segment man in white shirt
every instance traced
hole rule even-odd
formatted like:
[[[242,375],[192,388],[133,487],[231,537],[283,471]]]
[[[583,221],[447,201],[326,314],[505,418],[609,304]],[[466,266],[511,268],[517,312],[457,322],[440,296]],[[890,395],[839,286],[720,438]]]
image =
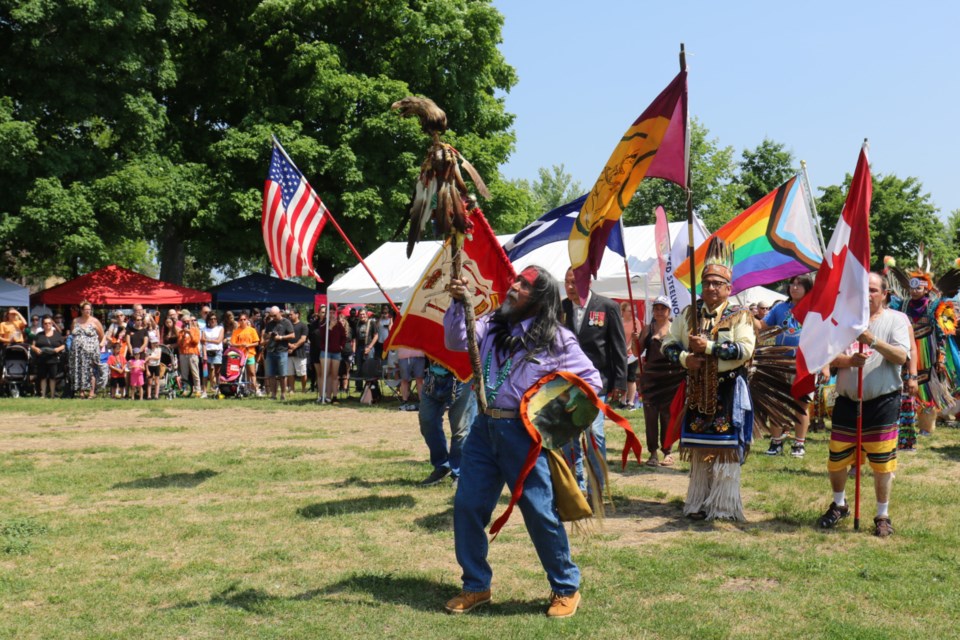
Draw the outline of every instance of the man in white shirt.
[[[910,337],[908,325],[903,315],[884,307],[887,287],[885,279],[876,272],[869,275],[869,326],[848,349],[830,364],[838,369],[837,384],[838,399],[834,408],[828,467],[833,494],[833,501],[827,511],[818,521],[820,528],[832,528],[842,519],[848,516],[850,511],[845,494],[848,468],[856,462],[856,439],[858,368],[863,370],[862,449],[873,471],[877,508],[875,535],[885,537],[894,534],[888,511],[893,475],[897,465],[896,457],[900,408],[901,368],[907,361],[910,351]]]

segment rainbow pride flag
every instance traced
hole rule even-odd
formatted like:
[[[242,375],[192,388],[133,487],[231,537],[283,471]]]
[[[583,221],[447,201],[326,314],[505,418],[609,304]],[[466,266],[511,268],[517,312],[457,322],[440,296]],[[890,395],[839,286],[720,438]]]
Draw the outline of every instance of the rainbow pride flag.
[[[734,257],[732,294],[756,286],[769,284],[816,270],[820,265],[823,258],[807,193],[799,176],[795,176],[762,198],[722,227],[699,246],[695,253],[699,292],[699,276],[710,239],[714,234],[734,246]],[[689,287],[690,263],[688,259],[678,266],[674,276]]]

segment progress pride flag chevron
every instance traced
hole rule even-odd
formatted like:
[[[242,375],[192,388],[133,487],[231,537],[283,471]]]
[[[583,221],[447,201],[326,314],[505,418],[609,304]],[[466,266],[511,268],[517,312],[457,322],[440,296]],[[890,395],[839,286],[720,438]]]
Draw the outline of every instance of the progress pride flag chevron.
[[[814,390],[814,375],[853,343],[869,325],[869,302],[868,287],[871,249],[869,227],[869,212],[872,195],[872,183],[865,145],[863,145],[841,217],[834,232],[812,289],[794,309],[794,316],[802,325],[796,368],[796,378],[792,388],[793,395],[797,398]]]
[[[316,242],[327,220],[327,209],[278,142],[275,139],[269,172],[264,188],[262,228],[265,245],[272,264],[278,276],[283,279],[292,276],[311,276],[322,282],[313,267],[313,254]]]

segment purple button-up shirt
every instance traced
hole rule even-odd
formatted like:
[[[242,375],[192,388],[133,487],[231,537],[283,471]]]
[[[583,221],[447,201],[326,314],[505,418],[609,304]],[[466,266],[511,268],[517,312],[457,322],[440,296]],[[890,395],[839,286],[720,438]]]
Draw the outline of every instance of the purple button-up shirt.
[[[555,354],[544,351],[535,355],[536,361],[523,360],[527,352],[522,349],[512,357],[513,363],[509,374],[500,387],[490,407],[518,411],[523,394],[547,374],[558,371],[568,371],[582,378],[598,393],[601,388],[601,379],[598,371],[580,347],[575,335],[563,326],[558,326],[554,349]],[[445,344],[448,349],[456,351],[466,351],[467,345],[464,308],[461,303],[454,301],[448,308],[444,316]],[[492,352],[494,339],[487,330],[492,314],[476,320],[476,335],[480,348],[481,364],[486,361],[487,354]],[[510,326],[511,335],[521,336],[528,330],[534,319],[530,318]],[[497,379],[500,368],[496,357],[492,357],[490,367],[488,385]]]

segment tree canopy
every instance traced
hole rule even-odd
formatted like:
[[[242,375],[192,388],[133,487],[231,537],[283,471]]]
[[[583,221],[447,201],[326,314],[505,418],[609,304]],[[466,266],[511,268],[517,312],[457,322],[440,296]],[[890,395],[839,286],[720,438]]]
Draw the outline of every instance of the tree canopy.
[[[955,260],[956,247],[947,234],[947,228],[937,215],[938,210],[918,179],[913,177],[903,179],[891,174],[884,175],[877,173],[872,175],[873,187],[870,214],[870,230],[873,268],[882,269],[883,256],[893,256],[901,266],[909,267],[916,264],[917,249],[921,242],[932,255],[935,270],[938,274]],[[818,209],[825,238],[829,240],[840,217],[852,177],[848,173],[843,184],[821,187],[823,194],[818,201]]]
[[[508,191],[497,171],[513,148],[512,119],[498,94],[515,85],[516,75],[498,50],[503,19],[488,0],[383,0],[369,4],[338,0],[230,0],[73,0],[51,3],[4,0],[0,5],[0,244],[4,272],[73,275],[129,254],[133,246],[156,246],[164,279],[180,283],[188,272],[242,270],[267,264],[260,231],[261,194],[269,160],[271,133],[276,135],[361,251],[369,251],[392,235],[405,213],[427,141],[416,121],[399,118],[388,106],[409,93],[430,96],[446,111],[450,128],[446,138],[476,165],[496,196]],[[319,241],[314,261],[325,280],[348,264],[344,246],[329,230]],[[482,204],[492,220],[511,213],[496,200]]]

